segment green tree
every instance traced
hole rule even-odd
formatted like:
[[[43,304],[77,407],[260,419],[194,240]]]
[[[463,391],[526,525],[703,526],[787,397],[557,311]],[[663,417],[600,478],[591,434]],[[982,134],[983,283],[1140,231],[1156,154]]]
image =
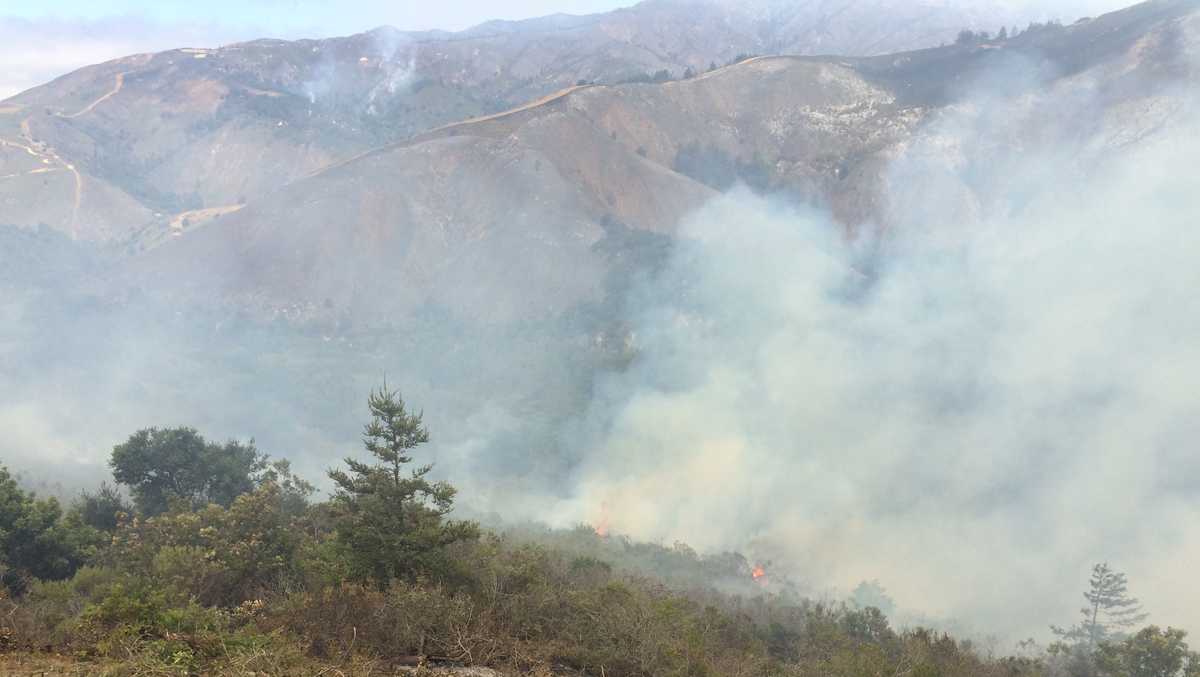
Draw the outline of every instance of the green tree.
[[[349,471],[331,470],[328,475],[336,483],[337,535],[350,560],[352,572],[357,578],[374,580],[382,588],[395,578],[411,579],[421,574],[435,573],[445,545],[479,536],[475,523],[446,520],[445,516],[451,511],[456,490],[445,481],[433,482],[426,478],[434,466],[427,464],[406,472],[414,449],[429,441],[429,434],[422,421],[422,413],[409,413],[400,395],[386,387],[369,395],[368,406],[372,418],[364,430],[364,447],[378,462],[372,465],[348,457],[345,461]]]
[[[284,514],[294,518],[306,512],[310,505],[310,499],[316,490],[314,485],[292,472],[290,461],[282,458],[269,463],[260,475],[259,480],[262,484],[272,483],[278,486],[281,509]]]
[[[1115,571],[1106,562],[1094,566],[1088,590],[1083,593],[1088,605],[1080,610],[1082,618],[1080,623],[1069,628],[1050,626],[1053,632],[1068,642],[1084,646],[1090,650],[1136,626],[1146,618],[1147,614],[1142,613],[1139,601],[1128,594],[1126,574]]]
[[[119,523],[119,515],[123,513],[131,513],[133,509],[126,501],[117,488],[105,482],[100,487],[96,492],[83,491],[72,507],[72,512],[76,514],[82,523],[101,531],[110,533],[116,530]]]
[[[1155,626],[1148,626],[1132,636],[1118,643],[1106,643],[1100,647],[1097,663],[1102,675],[1117,677],[1200,677],[1200,655],[1189,651],[1185,639],[1187,633],[1182,630],[1170,628],[1163,630]]]
[[[5,568],[3,584],[15,593],[20,593],[24,588],[24,580],[29,577],[46,580],[59,580],[71,577],[93,552],[100,540],[99,533],[74,519],[65,519],[58,501],[53,498],[41,500],[21,489],[5,467],[0,466],[0,562]]]
[[[231,440],[224,445],[208,442],[193,428],[180,427],[167,429],[151,428],[138,431],[124,443],[114,447],[110,462],[116,481],[130,487],[138,511],[147,516],[162,514],[169,509],[173,500],[183,501],[189,508],[196,509],[210,503],[228,507],[237,496],[253,490],[256,486],[255,475],[266,467],[266,457],[258,452],[252,441],[246,444]]]

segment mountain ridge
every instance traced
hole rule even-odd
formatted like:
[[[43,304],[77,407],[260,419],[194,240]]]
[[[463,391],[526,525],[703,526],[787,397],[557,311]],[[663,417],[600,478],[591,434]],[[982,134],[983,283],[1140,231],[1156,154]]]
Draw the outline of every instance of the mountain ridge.
[[[827,208],[850,234],[887,229],[893,220],[885,170],[963,96],[982,87],[994,88],[1000,99],[1051,95],[1084,75],[1104,94],[1096,127],[1048,115],[1037,124],[1072,128],[1084,148],[1095,139],[1140,138],[1147,113],[1129,113],[1185,68],[1200,0],[1156,0],[1069,26],[1047,26],[1000,38],[976,36],[954,45],[882,56],[766,55],[667,82],[573,85],[508,109],[462,119],[383,142],[339,118],[338,109],[295,109],[296,93],[241,79],[212,80],[208,73],[274,63],[273,51],[229,56],[214,50],[183,49],[108,63],[86,97],[59,111],[30,113],[30,106],[0,116],[0,157],[13,177],[0,184],[0,206],[18,204],[35,220],[84,240],[107,241],[131,261],[111,282],[114,295],[130,285],[207,304],[244,306],[265,317],[282,311],[294,318],[365,312],[378,286],[398,288],[395,311],[405,313],[432,303],[461,316],[506,320],[566,312],[579,303],[601,303],[612,247],[604,244],[614,227],[669,237],[683,216],[738,182],[788,200]],[[164,210],[143,202],[168,199],[176,178],[208,182],[212,193]],[[114,164],[94,139],[135,139],[125,164]],[[158,142],[103,126],[150,118]],[[385,61],[362,63],[353,49],[336,62],[366,69],[390,68]],[[491,263],[514,255],[539,262],[526,271]],[[139,153],[154,167],[152,182],[134,181]],[[487,293],[472,288],[471,268],[486,269]],[[45,199],[29,200],[4,191],[33,185]],[[155,162],[153,145],[173,139],[172,156]],[[996,81],[993,74],[1018,67],[1022,76]],[[129,98],[156,105],[135,111]],[[108,225],[95,225],[95,213],[108,214]],[[23,225],[8,212],[0,221]],[[231,183],[255,175],[254,185]],[[192,139],[180,129],[204,130]]]
[[[193,47],[129,56],[79,70],[5,100],[0,108],[0,138],[51,148],[79,173],[79,189],[58,179],[33,187],[33,179],[0,185],[0,221],[29,226],[44,223],[86,239],[123,240],[148,228],[161,230],[182,213],[226,208],[374,148],[467,119],[494,115],[583,82],[615,83],[634,78],[683,77],[755,52],[890,51],[949,40],[961,26],[994,27],[1011,16],[980,2],[969,10],[876,0],[847,4],[823,0],[785,11],[788,22],[764,22],[761,16],[716,2],[649,2],[593,16],[557,16],[506,23],[487,22],[461,32],[406,32],[384,27],[353,36],[293,41],[262,39],[213,48]],[[80,206],[67,214],[52,198],[15,208],[5,206],[4,190],[81,194]],[[886,17],[883,41],[866,45],[864,36]],[[899,24],[933,32],[888,38]],[[265,161],[248,165],[246,155],[262,155]],[[7,158],[0,154],[0,175],[6,175]]]

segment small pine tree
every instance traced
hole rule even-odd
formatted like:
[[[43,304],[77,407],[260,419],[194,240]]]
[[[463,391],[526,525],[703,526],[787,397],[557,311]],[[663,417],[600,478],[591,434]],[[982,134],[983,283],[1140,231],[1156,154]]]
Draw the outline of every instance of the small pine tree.
[[[381,389],[370,394],[368,404],[372,419],[364,431],[364,446],[379,462],[373,465],[350,458],[344,459],[350,471],[332,470],[328,474],[338,488],[334,500],[338,510],[337,540],[346,548],[353,575],[361,579],[372,579],[382,588],[395,578],[411,579],[423,574],[437,574],[443,547],[452,543],[477,537],[479,528],[474,523],[444,520],[451,510],[456,490],[446,482],[432,482],[426,478],[434,466],[427,464],[405,473],[414,449],[430,440],[421,413],[410,413],[398,392]]]
[[[1053,632],[1068,642],[1094,649],[1105,641],[1123,636],[1129,630],[1147,618],[1138,600],[1128,595],[1126,575],[1113,570],[1106,562],[1094,566],[1088,590],[1083,593],[1088,605],[1080,610],[1082,618],[1080,623],[1069,628],[1051,627]]]
[[[82,492],[72,509],[78,514],[82,523],[98,530],[110,533],[116,531],[120,521],[120,514],[133,512],[133,506],[128,504],[117,488],[104,481],[95,493],[86,491]]]

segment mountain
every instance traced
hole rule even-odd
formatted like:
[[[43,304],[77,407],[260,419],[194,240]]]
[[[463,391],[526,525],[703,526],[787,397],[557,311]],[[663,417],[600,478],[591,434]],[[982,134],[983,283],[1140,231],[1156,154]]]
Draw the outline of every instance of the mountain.
[[[611,83],[704,72],[746,54],[882,54],[952,42],[961,28],[992,30],[1042,17],[988,2],[957,3],[881,0],[793,2],[708,0],[650,0],[628,9],[586,17],[556,16],[520,22],[491,22],[460,33],[406,33],[388,27],[345,38],[294,41],[263,40],[213,49],[188,48],[128,57],[78,71],[0,103],[0,223],[27,226],[43,223],[83,239],[109,241],[161,236],[219,216],[330,164],[449,123],[506,110],[583,82]]]
[[[985,91],[999,102],[1037,97],[1040,114],[1011,122],[1004,139],[984,138],[958,156],[983,164],[1037,148],[1040,138],[1070,139],[1082,158],[1098,158],[1169,123],[1184,103],[1173,83],[1195,81],[1189,54],[1199,44],[1196,0],[1169,0],[1146,4],[1067,27],[1049,27],[1010,37],[881,57],[760,57],[687,79],[665,83],[580,86],[505,113],[450,125],[362,153],[300,178],[240,210],[139,256],[128,278],[189,299],[226,302],[274,315],[284,309],[295,319],[319,317],[333,310],[360,318],[386,298],[388,312],[407,313],[431,304],[460,316],[492,321],[553,316],[583,303],[601,303],[614,265],[614,239],[627,243],[630,232],[670,237],[681,218],[711,197],[739,182],[793,201],[825,205],[851,232],[889,227],[896,219],[885,172],[967,95]]]
[[[189,49],[131,57],[75,73],[6,102],[0,116],[1,222],[21,228],[41,224],[122,254],[102,290],[116,297],[132,287],[183,302],[302,322],[410,314],[431,307],[463,319],[502,321],[555,317],[583,306],[608,304],[630,262],[652,259],[684,215],[735,184],[826,208],[852,233],[881,231],[895,224],[887,172],[946,116],[983,92],[1001,108],[1019,100],[1039,100],[1039,114],[1012,121],[1004,139],[985,139],[953,156],[983,163],[1036,147],[1040,138],[1073,139],[1082,156],[1097,157],[1169,123],[1185,103],[1176,83],[1193,82],[1198,0],[1156,0],[1066,27],[1050,23],[996,37],[969,34],[952,45],[881,56],[763,56],[668,81],[572,85],[498,113],[485,113],[508,99],[555,88],[581,72],[564,70],[530,89],[487,89],[514,82],[514,62],[489,67],[487,54],[511,56],[520,40],[530,41],[526,56],[560,42],[600,64],[592,36],[635,25],[619,42],[627,47],[649,41],[692,12],[709,18],[687,24],[756,49],[783,34],[804,40],[799,26],[832,5],[757,4],[654,2],[610,14],[485,25],[461,34],[402,34],[389,30],[327,41],[262,41],[213,50]],[[444,104],[453,90],[471,99],[458,108],[413,107],[427,95]],[[553,56],[536,59],[546,74]],[[669,53],[697,55],[685,45]]]
[[[704,548],[748,546],[820,591],[882,576],[911,609],[967,621],[987,617],[1019,638],[1044,628],[1087,561],[1126,556],[1140,580],[1179,580],[1191,539],[1178,537],[1200,481],[1187,455],[1197,419],[1188,386],[1197,380],[1194,179],[1188,167],[1200,115],[1200,0],[1154,0],[1099,17],[885,54],[815,54],[746,39],[745,52],[769,52],[715,68],[629,79],[620,59],[606,77],[583,74],[553,46],[576,34],[581,57],[634,43],[588,39],[633,15],[648,35],[679,6],[659,1],[597,18],[562,17],[416,37],[422,52],[372,57],[395,31],[321,42],[268,42],[137,56],[84,70],[4,103],[0,116],[0,356],[0,458],[39,477],[95,479],[112,447],[143,426],[194,425],[212,439],[249,439],[317,479],[359,440],[362,394],[386,382],[427,413],[437,477],[452,478],[479,510],[554,521],[596,520],[662,543],[682,539]],[[815,2],[687,5],[700,32],[724,10],[755,37]],[[546,76],[521,90],[484,79],[490,53],[521,61],[519,44]],[[1146,598],[1165,623],[1195,613],[1170,585]],[[892,17],[855,16],[864,37]],[[429,70],[437,54],[457,54],[440,76]],[[846,12],[885,5],[844,0]],[[723,23],[711,35],[738,34]]]

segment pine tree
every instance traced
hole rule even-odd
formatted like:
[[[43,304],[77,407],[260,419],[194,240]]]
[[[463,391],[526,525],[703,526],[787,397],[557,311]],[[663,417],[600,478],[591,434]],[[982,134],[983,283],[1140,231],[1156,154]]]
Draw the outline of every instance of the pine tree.
[[[1082,593],[1089,604],[1080,610],[1082,618],[1080,623],[1069,628],[1051,627],[1053,632],[1064,639],[1077,645],[1083,645],[1091,651],[1105,641],[1123,636],[1129,630],[1147,618],[1138,600],[1128,595],[1126,575],[1113,570],[1106,562],[1094,566],[1088,591]]]
[[[446,482],[431,482],[427,477],[434,465],[427,464],[405,473],[406,466],[413,461],[412,451],[430,440],[421,413],[411,414],[399,394],[385,387],[369,396],[368,405],[372,418],[364,431],[364,446],[379,463],[371,464],[345,458],[349,472],[331,470],[328,474],[338,487],[335,502],[338,507],[338,540],[346,549],[352,565],[352,574],[361,579],[372,579],[383,588],[394,578],[412,578],[424,574],[436,574],[443,548],[451,543],[476,537],[479,531],[475,523],[444,520],[451,510],[456,490]]]

